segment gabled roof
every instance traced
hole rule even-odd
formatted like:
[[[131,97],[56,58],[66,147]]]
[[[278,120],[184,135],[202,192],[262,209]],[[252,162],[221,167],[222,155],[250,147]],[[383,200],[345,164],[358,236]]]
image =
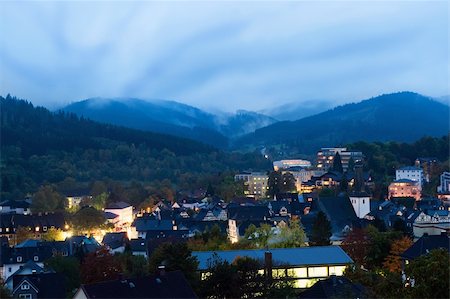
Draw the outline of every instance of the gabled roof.
[[[278,266],[288,266],[327,265],[341,265],[353,263],[353,260],[338,246],[313,246],[309,247],[287,248],[278,248],[268,250],[272,253],[272,257],[274,268]],[[249,257],[254,259],[263,261],[265,256],[266,249],[250,249],[246,250],[237,250],[215,251],[196,251],[192,252],[192,256],[196,257],[199,262],[198,270],[204,270],[208,269],[208,264],[212,259],[213,255],[217,254],[221,259],[231,263],[238,257]]]
[[[420,238],[409,248],[404,252],[401,255],[402,258],[410,260],[418,257],[425,254],[434,249],[443,248],[450,252],[450,236],[443,234],[441,235],[424,235]]]
[[[103,211],[105,212],[103,212],[106,219],[114,219],[120,216],[114,213],[110,212]]]
[[[347,278],[343,276],[338,276],[333,275],[326,279],[317,281],[313,286],[299,294],[297,298],[367,298],[369,297],[366,290],[362,285],[353,283]]]
[[[127,234],[126,232],[114,232],[112,233],[106,233],[102,241],[103,244],[108,246],[112,249],[115,249],[122,246],[128,241]]]
[[[147,248],[146,241],[147,240],[140,238],[136,239],[131,239],[129,242],[131,250],[134,251],[146,252]]]
[[[162,220],[151,218],[144,217],[140,217],[135,219],[133,224],[136,228],[137,231],[147,231],[158,230],[156,231],[165,230],[171,230],[173,229],[173,225],[172,220],[168,219],[162,219]]]
[[[30,207],[30,203],[24,200],[17,201],[13,200],[5,200],[7,201],[0,202],[0,206],[4,206],[5,207],[7,206],[11,208],[12,209],[20,208],[24,209],[28,209]]]
[[[323,211],[327,216],[331,223],[332,229],[333,234],[337,235],[341,234],[343,229],[347,226],[351,227],[358,219],[348,196],[344,195],[340,195],[336,197],[321,197],[313,203],[317,205],[318,210]]]
[[[228,207],[228,219],[241,220],[263,220],[266,218],[270,217],[270,215],[269,210],[267,206],[231,206],[233,207]]]
[[[197,297],[181,271],[175,271],[171,272],[167,272],[163,275],[158,276],[154,275],[140,278],[122,280],[118,280],[103,282],[80,286],[88,298],[197,298]]]

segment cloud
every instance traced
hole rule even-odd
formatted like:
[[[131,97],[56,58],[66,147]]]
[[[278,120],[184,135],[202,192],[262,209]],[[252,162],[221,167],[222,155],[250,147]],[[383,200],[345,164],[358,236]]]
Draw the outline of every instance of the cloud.
[[[0,94],[10,93],[30,100],[34,103],[49,106],[58,106],[88,97],[130,97],[170,99],[201,107],[231,111],[238,109],[261,110],[285,103],[327,99],[340,103],[362,99],[388,92],[411,90],[434,96],[449,94],[448,2],[387,1],[275,2],[30,2],[1,2],[0,7],[0,64],[1,70]]]

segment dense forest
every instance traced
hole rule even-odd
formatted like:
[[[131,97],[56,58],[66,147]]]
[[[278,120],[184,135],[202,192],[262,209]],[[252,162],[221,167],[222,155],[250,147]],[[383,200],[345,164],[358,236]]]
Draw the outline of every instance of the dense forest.
[[[237,171],[247,169],[269,169],[271,164],[258,153],[227,153],[198,142],[172,136],[140,131],[126,128],[98,123],[62,112],[52,113],[43,107],[36,107],[26,101],[9,96],[0,98],[1,120],[1,199],[20,199],[28,193],[34,192],[43,184],[55,184],[61,192],[70,192],[87,186],[97,180],[108,182],[137,183],[159,187],[162,183],[177,189],[187,189],[206,188],[209,181],[221,178],[229,171]]]

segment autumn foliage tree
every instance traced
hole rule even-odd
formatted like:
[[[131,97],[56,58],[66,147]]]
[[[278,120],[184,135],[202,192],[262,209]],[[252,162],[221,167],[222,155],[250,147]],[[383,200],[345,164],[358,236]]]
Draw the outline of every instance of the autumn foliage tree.
[[[370,242],[369,237],[365,230],[358,228],[354,228],[346,237],[343,241],[341,245],[342,248],[358,265],[362,266],[366,266],[366,260],[369,250],[370,246]]]
[[[385,258],[385,260],[383,264],[383,267],[391,272],[397,272],[397,273],[401,272],[402,268],[401,267],[401,259],[400,255],[413,244],[412,240],[409,238],[405,236],[405,237],[393,241],[389,255]]]
[[[82,282],[86,284],[118,279],[119,275],[122,271],[121,266],[118,260],[113,256],[110,253],[105,247],[101,247],[96,251],[87,255],[84,259],[81,268],[81,276]]]

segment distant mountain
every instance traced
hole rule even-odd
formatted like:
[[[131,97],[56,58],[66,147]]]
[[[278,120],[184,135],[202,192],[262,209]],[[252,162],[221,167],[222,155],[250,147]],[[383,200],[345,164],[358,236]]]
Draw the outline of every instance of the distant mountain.
[[[252,112],[240,111],[236,114],[218,115],[212,114],[191,106],[172,101],[157,100],[145,101],[140,99],[130,98],[117,98],[113,99],[95,98],[91,98],[86,100],[74,103],[61,109],[99,122],[114,124],[142,130],[163,133],[187,138],[203,142],[221,148],[227,147],[229,138],[253,132],[255,129],[264,127],[277,121],[273,118],[260,114]]]
[[[39,155],[44,155],[54,151],[73,151],[77,149],[90,149],[113,148],[117,145],[125,144],[138,146],[142,144],[150,149],[159,151],[166,149],[176,154],[208,153],[213,151],[213,147],[184,138],[148,132],[104,124],[85,119],[81,119],[73,114],[68,114],[63,112],[53,113],[43,107],[34,107],[31,103],[8,96],[6,98],[0,97],[1,147],[12,146],[19,147],[24,156]]]
[[[332,101],[320,100],[308,100],[310,101],[294,102],[290,103],[268,109],[262,110],[261,113],[272,117],[278,120],[283,121],[292,121],[296,120],[313,115],[323,112],[335,106]]]
[[[449,107],[430,98],[411,92],[400,92],[392,94],[383,95],[357,103],[343,105],[316,115],[308,117],[295,121],[283,121],[257,130],[253,133],[244,136],[235,142],[235,147],[256,146],[268,146],[281,144],[296,148],[301,152],[309,155],[321,147],[342,145],[359,140],[368,141],[395,141],[410,142],[425,136],[440,136],[449,134]]]

